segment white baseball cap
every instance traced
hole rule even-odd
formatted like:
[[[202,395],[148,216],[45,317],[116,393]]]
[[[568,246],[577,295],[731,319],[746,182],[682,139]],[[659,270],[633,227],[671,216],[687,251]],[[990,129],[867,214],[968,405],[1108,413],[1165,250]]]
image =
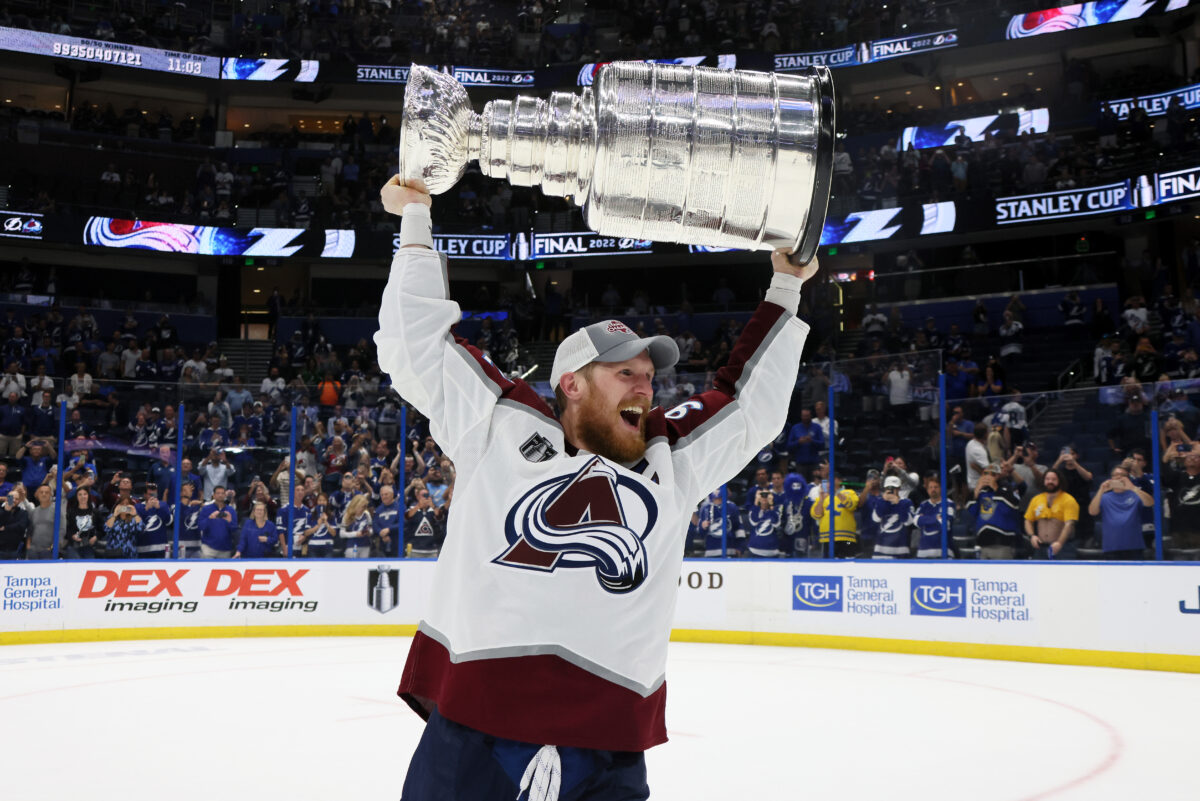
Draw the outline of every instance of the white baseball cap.
[[[615,363],[625,361],[647,350],[656,370],[675,365],[679,357],[678,347],[672,338],[663,335],[641,338],[625,324],[617,320],[605,320],[584,327],[567,336],[557,348],[550,378],[551,388],[557,388],[564,373],[577,371],[593,362]]]
[[[892,489],[890,488],[900,489],[902,485],[901,479],[897,476],[890,476],[884,479],[883,486],[884,489]]]

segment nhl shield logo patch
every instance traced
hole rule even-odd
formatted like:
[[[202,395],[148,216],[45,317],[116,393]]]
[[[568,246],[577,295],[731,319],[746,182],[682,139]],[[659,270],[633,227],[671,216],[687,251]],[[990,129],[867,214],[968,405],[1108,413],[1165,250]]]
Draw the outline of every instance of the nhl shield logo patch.
[[[368,577],[368,605],[380,613],[387,613],[398,605],[399,570],[390,568],[386,565],[380,565],[375,569],[370,570]]]

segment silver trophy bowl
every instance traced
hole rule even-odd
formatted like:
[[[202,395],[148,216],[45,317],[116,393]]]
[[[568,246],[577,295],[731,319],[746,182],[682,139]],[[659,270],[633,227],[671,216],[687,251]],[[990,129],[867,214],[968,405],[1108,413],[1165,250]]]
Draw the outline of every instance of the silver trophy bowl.
[[[399,157],[400,177],[407,183],[420,179],[431,194],[443,193],[459,181],[470,161],[478,161],[482,173],[521,186],[540,186],[545,194],[566,197],[583,207],[588,227],[604,235],[727,248],[793,251],[809,261],[818,247],[828,204],[834,144],[834,96],[830,72],[822,66],[794,75],[617,61],[601,68],[593,90],[586,88],[578,95],[556,91],[546,100],[525,96],[489,102],[476,114],[463,87],[449,75],[413,64],[405,96]]]

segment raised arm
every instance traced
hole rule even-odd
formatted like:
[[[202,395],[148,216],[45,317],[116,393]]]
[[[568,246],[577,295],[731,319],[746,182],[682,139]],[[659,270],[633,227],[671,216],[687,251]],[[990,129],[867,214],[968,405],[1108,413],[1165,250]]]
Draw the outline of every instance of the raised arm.
[[[474,348],[451,335],[451,327],[462,317],[458,304],[448,298],[447,262],[433,248],[429,195],[420,188],[403,187],[395,176],[380,190],[384,208],[394,214],[402,214],[401,245],[394,258],[379,311],[379,331],[374,335],[380,367],[391,376],[396,391],[430,420],[430,432],[442,448],[457,463],[469,464],[485,443],[491,415],[498,399],[516,386]]]
[[[809,327],[796,316],[802,285],[819,271],[816,258],[806,265],[793,264],[782,250],[771,256],[774,272],[770,288],[732,350],[728,363],[716,373],[712,390],[693,396],[664,414],[662,432],[670,444],[681,491],[690,503],[697,502],[712,488],[731,478],[783,429]],[[659,433],[647,430],[647,441]]]

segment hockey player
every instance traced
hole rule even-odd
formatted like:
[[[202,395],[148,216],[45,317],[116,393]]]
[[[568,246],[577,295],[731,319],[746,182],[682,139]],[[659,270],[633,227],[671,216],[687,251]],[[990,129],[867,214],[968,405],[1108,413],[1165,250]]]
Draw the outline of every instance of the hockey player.
[[[661,336],[642,339],[615,319],[593,324],[566,336],[557,349],[550,378],[562,412],[558,419],[526,383],[509,380],[476,350],[449,333],[462,312],[447,296],[446,264],[433,248],[428,195],[393,178],[380,192],[385,210],[403,215],[400,243],[380,307],[379,360],[398,393],[429,418],[431,434],[460,471],[428,609],[410,648],[399,693],[428,723],[409,767],[402,798],[406,801],[520,798],[647,799],[644,750],[666,741],[664,667],[687,524],[693,509],[709,490],[734,476],[782,428],[808,327],[796,317],[801,287],[818,265],[797,266],[777,251],[771,287],[714,381],[714,389],[691,397],[672,409],[650,408],[654,372],[677,362],[675,341]]]

